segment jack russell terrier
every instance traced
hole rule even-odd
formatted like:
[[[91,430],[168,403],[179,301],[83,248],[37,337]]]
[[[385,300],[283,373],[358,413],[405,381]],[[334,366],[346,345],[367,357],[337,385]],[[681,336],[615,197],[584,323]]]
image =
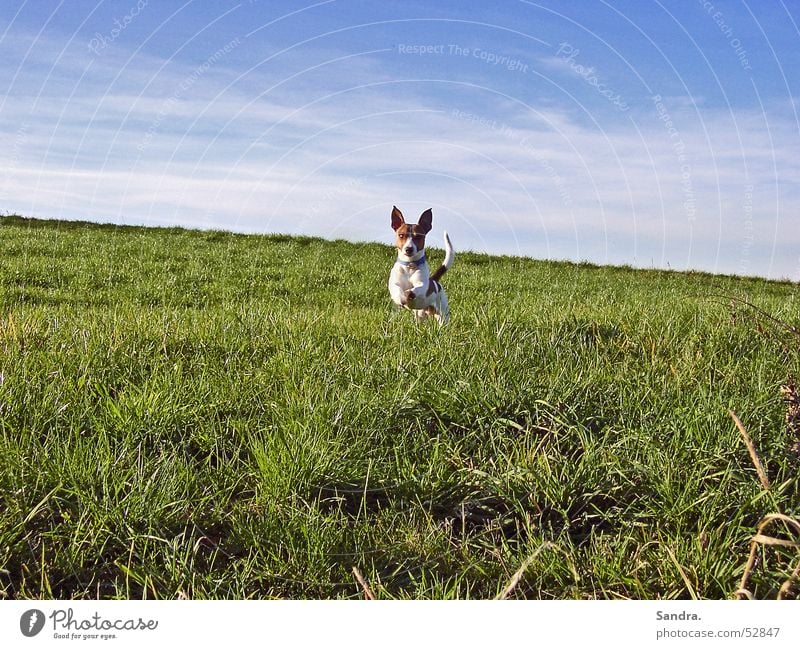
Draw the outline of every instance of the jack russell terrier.
[[[425,255],[425,236],[432,228],[432,210],[429,209],[422,213],[418,224],[407,224],[398,207],[393,207],[391,218],[391,225],[396,234],[397,260],[392,269],[389,280],[389,292],[395,304],[413,311],[417,320],[423,320],[432,314],[440,325],[449,321],[449,308],[446,294],[439,281],[454,261],[454,252],[448,234],[444,231],[445,259],[441,266],[431,275]]]

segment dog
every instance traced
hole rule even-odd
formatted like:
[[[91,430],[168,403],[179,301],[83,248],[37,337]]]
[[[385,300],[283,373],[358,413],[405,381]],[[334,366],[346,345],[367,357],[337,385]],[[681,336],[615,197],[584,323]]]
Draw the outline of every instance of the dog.
[[[388,289],[393,302],[400,307],[412,310],[417,321],[425,320],[429,316],[433,316],[440,325],[449,322],[449,306],[446,294],[439,281],[446,271],[452,266],[455,256],[448,234],[444,231],[445,255],[444,262],[431,275],[425,253],[425,237],[432,227],[432,209],[423,212],[417,224],[407,224],[401,212],[395,205],[391,215],[391,225],[396,234],[397,259],[390,273]]]

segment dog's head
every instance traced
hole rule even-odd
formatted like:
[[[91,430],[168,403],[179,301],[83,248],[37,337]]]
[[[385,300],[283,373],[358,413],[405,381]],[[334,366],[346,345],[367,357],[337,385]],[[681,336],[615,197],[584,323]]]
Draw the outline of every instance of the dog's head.
[[[432,210],[429,209],[423,212],[417,224],[410,224],[406,223],[401,212],[397,207],[393,207],[391,218],[391,224],[396,233],[396,239],[395,244],[398,250],[404,255],[408,257],[412,257],[416,254],[424,249],[425,243],[425,235],[432,229]]]

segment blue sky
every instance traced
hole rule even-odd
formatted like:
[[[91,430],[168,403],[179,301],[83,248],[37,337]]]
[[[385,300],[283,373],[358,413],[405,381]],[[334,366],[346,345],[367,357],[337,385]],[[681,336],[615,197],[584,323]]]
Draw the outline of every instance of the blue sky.
[[[395,203],[411,218],[430,206],[434,211],[433,245],[441,245],[441,229],[448,229],[456,249],[580,261],[800,279],[800,5],[796,1],[740,2],[731,0],[631,1],[377,2],[334,0],[320,2],[108,0],[104,2],[4,0],[0,9],[0,85],[0,210],[37,217],[315,235],[330,238],[390,242],[389,213]]]

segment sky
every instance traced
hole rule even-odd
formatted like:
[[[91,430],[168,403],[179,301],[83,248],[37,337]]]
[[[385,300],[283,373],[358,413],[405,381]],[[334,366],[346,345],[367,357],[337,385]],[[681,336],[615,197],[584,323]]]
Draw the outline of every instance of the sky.
[[[441,247],[441,231],[447,229],[456,249],[550,259],[800,280],[800,3],[796,0],[637,0],[454,2],[326,0],[320,1],[2,0],[0,20],[0,212],[43,218],[320,236],[333,240],[392,242],[390,211],[396,204],[410,220],[432,207],[435,221],[428,245]]]

